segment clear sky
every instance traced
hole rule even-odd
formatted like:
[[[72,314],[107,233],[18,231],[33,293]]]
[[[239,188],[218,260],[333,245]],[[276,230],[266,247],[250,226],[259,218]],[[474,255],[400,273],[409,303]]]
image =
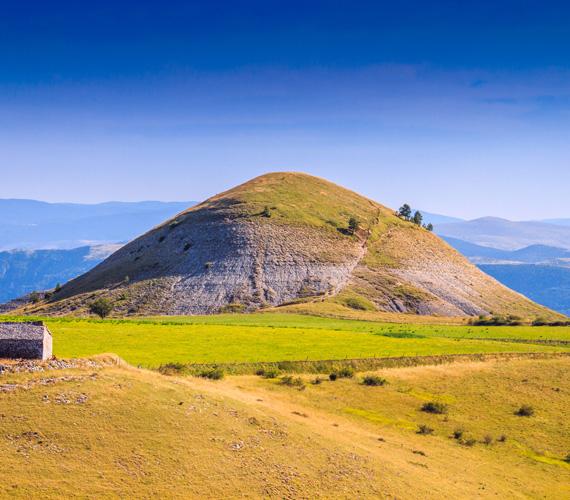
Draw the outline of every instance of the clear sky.
[[[570,3],[516,0],[466,1],[213,1],[33,1],[1,2],[0,21],[0,198],[31,198],[52,201],[95,202],[113,200],[199,200],[265,172],[279,170],[303,171],[325,177],[394,207],[406,201],[425,210],[470,218],[490,214],[519,220],[570,216]]]

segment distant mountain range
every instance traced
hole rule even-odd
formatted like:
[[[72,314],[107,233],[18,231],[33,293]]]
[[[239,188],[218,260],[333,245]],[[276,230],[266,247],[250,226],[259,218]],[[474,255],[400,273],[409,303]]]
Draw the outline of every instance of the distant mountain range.
[[[469,221],[439,224],[434,225],[437,234],[462,240],[484,246],[507,250],[515,250],[532,245],[543,245],[570,249],[570,226],[555,225],[551,223],[532,221],[516,222],[494,217],[486,217]]]
[[[58,283],[63,284],[69,280],[89,270],[118,249],[121,245],[107,245],[92,247],[82,247],[70,250],[49,250],[0,252],[0,303],[22,296],[36,290],[46,290],[55,287]]]
[[[121,242],[126,242],[157,224],[194,204],[194,202],[159,202],[151,201],[127,203],[113,202],[89,205],[85,204],[49,203],[32,200],[6,199],[0,201],[0,250],[25,249],[67,249],[90,245]]]
[[[516,250],[505,250],[479,245],[458,239],[445,236],[441,237],[448,242],[448,243],[476,264],[501,264],[505,263],[514,264],[546,264],[566,267],[570,267],[570,250],[544,245],[533,245]]]
[[[552,224],[566,226],[570,226],[570,218],[564,218],[562,219],[548,219],[541,221],[544,222]]]

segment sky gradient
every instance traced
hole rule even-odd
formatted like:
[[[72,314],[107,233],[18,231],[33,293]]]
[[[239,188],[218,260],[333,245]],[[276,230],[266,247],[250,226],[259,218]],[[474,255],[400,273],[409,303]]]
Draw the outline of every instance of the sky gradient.
[[[303,171],[325,177],[394,207],[406,201],[425,210],[468,218],[493,215],[519,220],[570,216],[570,57],[570,7],[561,2],[515,1],[484,2],[318,2],[275,1],[207,2],[17,2],[1,8],[0,27],[0,198],[31,198],[49,201],[96,202],[112,200],[199,200],[265,172],[279,170]]]

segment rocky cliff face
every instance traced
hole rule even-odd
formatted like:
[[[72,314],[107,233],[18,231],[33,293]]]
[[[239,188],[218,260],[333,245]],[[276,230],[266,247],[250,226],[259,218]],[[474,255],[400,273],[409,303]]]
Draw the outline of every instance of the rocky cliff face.
[[[277,173],[260,177],[209,200],[180,214],[123,247],[91,271],[65,285],[52,301],[38,306],[45,312],[83,312],[95,297],[105,295],[113,301],[116,311],[123,314],[187,314],[212,313],[227,310],[250,310],[304,300],[329,300],[349,294],[361,298],[378,310],[458,316],[502,312],[522,311],[526,314],[543,314],[545,310],[502,286],[481,272],[436,236],[395,216],[391,210],[362,196],[323,180],[302,174]],[[358,221],[357,227],[350,230],[347,223],[352,218]]]

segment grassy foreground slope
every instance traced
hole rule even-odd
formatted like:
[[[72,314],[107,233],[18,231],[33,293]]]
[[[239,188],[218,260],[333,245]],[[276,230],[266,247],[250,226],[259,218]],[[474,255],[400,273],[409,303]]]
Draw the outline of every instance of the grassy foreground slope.
[[[79,320],[71,318],[46,318],[46,322],[54,337],[54,354],[63,358],[87,356],[108,352],[117,354],[131,364],[154,368],[167,363],[238,363],[273,362],[291,360],[319,360],[406,356],[421,356],[461,354],[513,352],[570,352],[570,327],[476,327],[456,325],[385,324],[363,321],[343,320],[286,314],[253,314],[249,315],[232,315],[152,318],[135,320]],[[513,340],[530,341],[560,341],[553,344],[513,342]]]
[[[0,377],[0,450],[3,465],[0,469],[0,496],[56,498],[90,497],[229,498],[241,497],[376,498],[566,498],[570,493],[570,466],[563,459],[570,450],[568,359],[468,364],[381,371],[390,383],[383,387],[365,387],[360,382],[360,377],[312,385],[305,376],[306,388],[302,391],[256,377],[233,377],[217,382],[172,377],[121,366],[96,366],[87,363],[77,368],[28,373],[3,373]],[[447,415],[430,415],[419,410],[422,403],[433,400],[447,403]],[[523,403],[535,407],[534,417],[517,417],[513,412]],[[426,424],[434,429],[432,436],[416,434],[417,424]],[[450,437],[460,427],[464,429],[462,441]],[[504,433],[506,441],[496,441]]]

